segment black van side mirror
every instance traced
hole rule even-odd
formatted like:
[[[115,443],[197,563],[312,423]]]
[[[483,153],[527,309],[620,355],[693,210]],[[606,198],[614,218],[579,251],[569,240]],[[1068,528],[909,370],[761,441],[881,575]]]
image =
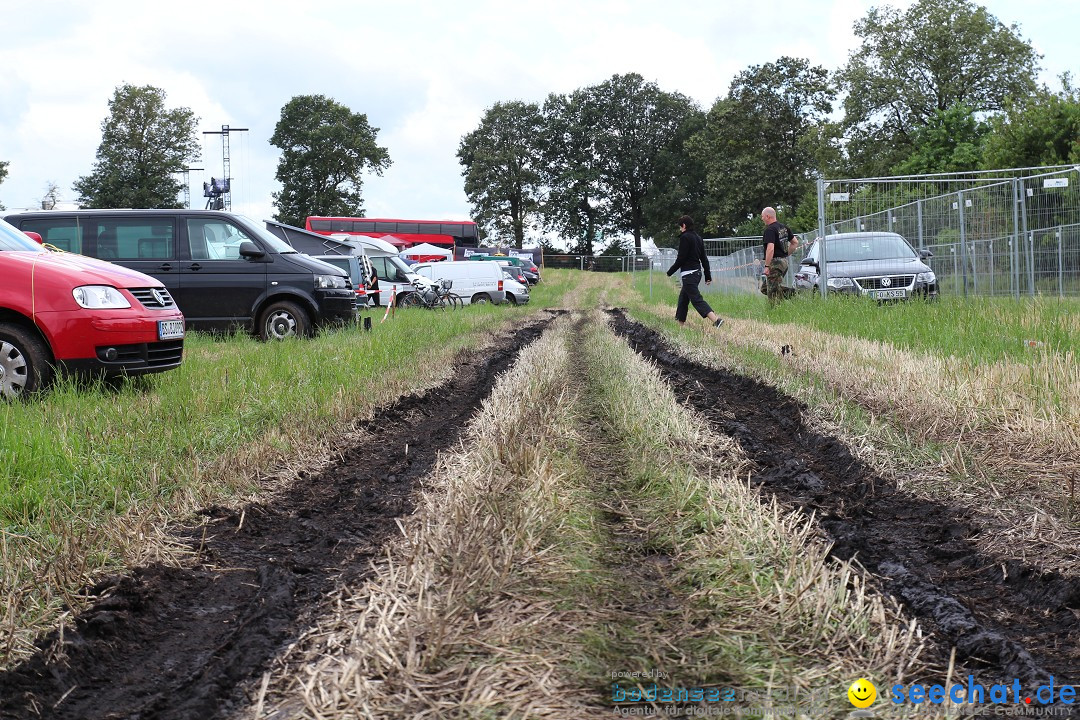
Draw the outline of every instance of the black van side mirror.
[[[254,242],[249,241],[245,241],[240,244],[238,251],[241,257],[257,259],[265,256],[265,252],[260,249]]]

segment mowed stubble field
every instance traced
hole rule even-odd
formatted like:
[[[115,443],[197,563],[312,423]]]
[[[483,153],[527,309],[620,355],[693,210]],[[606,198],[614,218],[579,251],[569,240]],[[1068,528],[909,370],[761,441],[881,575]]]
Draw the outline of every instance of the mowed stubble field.
[[[362,463],[397,441],[369,423],[403,395],[438,388],[524,325],[543,319],[539,339],[509,353],[509,369],[454,432],[456,444],[439,447],[395,517],[401,529],[330,573],[336,579],[295,613],[276,650],[212,689],[210,706],[221,717],[582,717],[609,713],[619,692],[647,676],[668,687],[796,688],[828,697],[824,715],[847,713],[846,686],[862,676],[879,686],[977,675],[986,682],[1076,677],[1076,539],[1073,487],[1077,474],[1077,317],[1075,301],[942,302],[932,306],[799,302],[768,310],[759,296],[716,300],[728,321],[720,331],[672,322],[673,288],[660,277],[548,272],[530,307],[437,314],[406,312],[370,334],[348,331],[272,348],[242,339],[192,338],[183,370],[118,390],[65,387],[39,402],[3,408],[4,612],[5,682],[22,693],[1,707],[14,717],[51,691],[21,681],[64,661],[73,637],[94,635],[78,620],[115,595],[133,568],[206,566],[207,508],[230,508],[233,532],[243,532],[247,508],[272,505],[284,487],[325,478],[353,451]],[[117,634],[142,611],[128,604],[109,625]],[[62,687],[49,702],[62,717],[73,697]],[[943,611],[952,601],[965,608],[960,619]]]

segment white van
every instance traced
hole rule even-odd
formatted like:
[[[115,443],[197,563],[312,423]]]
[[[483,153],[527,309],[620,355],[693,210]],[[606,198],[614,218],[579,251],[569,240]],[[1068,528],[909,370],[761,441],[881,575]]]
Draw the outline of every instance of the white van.
[[[490,302],[502,305],[506,300],[502,270],[496,263],[459,261],[447,261],[449,262],[419,263],[411,267],[412,271],[424,277],[434,281],[449,279],[452,283],[451,291],[461,297],[465,304],[475,303],[480,304]]]

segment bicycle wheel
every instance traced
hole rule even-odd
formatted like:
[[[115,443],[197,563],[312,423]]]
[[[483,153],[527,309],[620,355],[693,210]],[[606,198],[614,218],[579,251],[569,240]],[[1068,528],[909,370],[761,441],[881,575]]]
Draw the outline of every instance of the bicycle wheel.
[[[422,306],[423,302],[417,293],[410,293],[398,301],[398,307],[403,308],[414,308]]]
[[[452,304],[452,309],[459,309],[464,307],[463,299],[455,293],[449,293],[447,297],[448,297]]]

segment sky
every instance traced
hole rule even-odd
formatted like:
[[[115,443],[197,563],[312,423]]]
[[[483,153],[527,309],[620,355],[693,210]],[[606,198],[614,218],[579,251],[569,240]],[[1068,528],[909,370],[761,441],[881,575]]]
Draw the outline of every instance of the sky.
[[[59,186],[61,202],[75,202],[74,181],[91,172],[110,98],[120,84],[152,85],[165,90],[167,107],[188,107],[198,116],[203,153],[190,177],[192,207],[203,207],[202,181],[223,175],[222,136],[201,133],[236,127],[229,135],[233,210],[257,219],[271,218],[280,150],[268,143],[283,107],[294,95],[323,94],[366,116],[393,163],[381,176],[368,174],[363,188],[366,216],[417,219],[467,219],[471,214],[456,153],[462,137],[477,127],[487,107],[512,100],[542,103],[549,93],[566,93],[633,71],[667,91],[683,93],[707,110],[740,71],[787,55],[807,58],[833,72],[859,44],[852,25],[875,4],[907,9],[914,0],[765,0],[754,3],[726,0],[585,0],[520,3],[488,1],[244,0],[183,5],[127,0],[0,0],[4,37],[0,50],[0,159],[9,162],[9,175],[0,186],[0,202],[10,210],[38,207],[51,182]],[[1080,0],[981,0],[1001,22],[1013,23],[1043,56],[1041,80],[1057,90],[1063,71],[1080,77],[1080,48],[1074,36],[1080,25]]]

